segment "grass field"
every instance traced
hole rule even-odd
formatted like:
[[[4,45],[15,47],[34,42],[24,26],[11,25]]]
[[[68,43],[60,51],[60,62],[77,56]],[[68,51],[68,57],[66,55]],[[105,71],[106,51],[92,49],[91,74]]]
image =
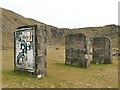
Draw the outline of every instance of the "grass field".
[[[87,69],[75,67],[73,66],[69,66],[64,64],[65,60],[65,57],[64,52],[65,54],[64,47],[62,46],[56,45],[53,46],[48,46],[47,59],[47,76],[40,79],[38,79],[29,75],[22,73],[18,72],[14,72],[14,65],[13,61],[14,61],[13,55],[14,55],[13,49],[11,49],[3,50],[2,61],[2,84],[4,88],[28,88],[26,87],[33,88],[97,88],[117,88],[118,86],[118,60],[116,56],[113,57],[113,64],[101,64],[97,65],[95,64],[91,64],[90,67],[86,68]],[[60,49],[55,49],[58,48]]]

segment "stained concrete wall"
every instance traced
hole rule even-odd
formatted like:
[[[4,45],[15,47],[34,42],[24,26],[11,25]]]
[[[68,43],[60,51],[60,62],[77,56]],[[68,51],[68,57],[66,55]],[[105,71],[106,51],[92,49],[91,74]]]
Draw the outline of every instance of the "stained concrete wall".
[[[100,63],[101,64],[102,63],[107,64],[112,63],[112,46],[111,41],[109,37],[94,37],[92,40],[92,62],[95,63]]]
[[[85,67],[89,66],[90,61],[89,60],[89,52],[88,45],[88,41],[85,35],[80,33],[76,34],[70,34],[66,36],[65,41],[65,45],[66,59],[65,64],[70,65],[78,66],[81,67]]]
[[[37,42],[35,43],[36,51],[35,49],[36,53],[35,60],[36,64],[35,62],[36,67],[36,71],[37,75],[41,74],[42,75],[46,75],[46,68],[47,60],[46,62],[47,50],[47,35],[46,37],[47,31],[45,26],[38,25],[36,30],[35,37],[36,37],[35,41]]]

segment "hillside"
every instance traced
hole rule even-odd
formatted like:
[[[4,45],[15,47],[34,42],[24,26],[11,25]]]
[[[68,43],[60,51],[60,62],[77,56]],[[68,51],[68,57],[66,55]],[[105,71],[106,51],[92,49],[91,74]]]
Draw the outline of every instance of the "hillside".
[[[64,44],[64,40],[65,36],[69,33],[84,33],[87,37],[91,38],[95,36],[109,36],[112,40],[114,48],[115,47],[119,46],[118,45],[118,26],[114,25],[109,25],[101,27],[94,27],[80,28],[72,29],[60,28],[60,29],[58,28],[53,26],[47,25],[48,35],[48,42],[50,45],[55,44]],[[2,44],[3,42],[2,47],[5,48],[13,48],[13,37],[14,39],[13,33],[18,26],[27,25],[42,24],[40,25],[45,24],[38,21],[28,18],[26,18],[18,14],[11,11],[10,10],[2,9],[2,34],[3,38],[1,39],[3,39]]]
[[[13,32],[15,31],[16,27],[24,25],[32,24],[30,25],[40,23],[40,22],[34,20],[28,19],[11,11],[4,9],[2,9],[2,32],[3,30],[2,34],[3,38],[2,38],[3,40],[2,44],[3,42],[3,47],[13,47],[13,35],[14,33]]]

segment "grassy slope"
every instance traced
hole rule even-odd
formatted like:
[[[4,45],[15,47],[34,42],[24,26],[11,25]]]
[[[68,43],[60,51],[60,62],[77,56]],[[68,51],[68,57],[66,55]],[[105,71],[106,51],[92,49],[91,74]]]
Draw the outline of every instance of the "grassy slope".
[[[2,40],[3,38],[2,43],[2,45],[7,48],[13,48],[14,33],[14,31],[15,31],[17,27],[25,25],[29,25],[27,24],[31,25],[38,24],[44,24],[42,23],[32,19],[26,18],[20,15],[9,10],[3,9],[2,10],[2,31],[3,29],[2,36]]]
[[[32,77],[23,73],[15,72],[13,70],[13,49],[5,50],[4,49],[3,53],[2,66],[3,64],[2,75],[3,75],[2,80],[3,87],[13,87],[11,88],[17,87],[21,88],[25,87],[36,88],[34,87],[41,88],[62,88],[60,87],[69,88],[82,88],[89,87],[87,88],[94,87],[99,87],[97,88],[104,87],[118,87],[118,62],[117,57],[113,57],[113,64],[103,65],[105,64],[100,65],[96,65],[92,64],[89,68],[85,69],[72,66],[65,65],[64,62],[65,58],[64,53],[64,47],[62,46],[48,46],[47,66],[47,76],[43,78],[39,79]],[[59,50],[54,49],[57,47]]]

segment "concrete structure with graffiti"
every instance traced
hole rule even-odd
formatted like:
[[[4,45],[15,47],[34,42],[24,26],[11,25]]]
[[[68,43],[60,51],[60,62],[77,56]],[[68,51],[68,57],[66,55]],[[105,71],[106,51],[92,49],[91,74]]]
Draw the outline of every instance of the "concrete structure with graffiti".
[[[22,26],[17,28],[14,34],[14,69],[19,71],[28,72],[33,75],[38,76],[36,77],[41,77],[46,75],[46,54],[47,56],[46,43],[47,42],[46,33],[47,33],[46,26],[36,25],[32,26],[26,25],[28,26]]]

